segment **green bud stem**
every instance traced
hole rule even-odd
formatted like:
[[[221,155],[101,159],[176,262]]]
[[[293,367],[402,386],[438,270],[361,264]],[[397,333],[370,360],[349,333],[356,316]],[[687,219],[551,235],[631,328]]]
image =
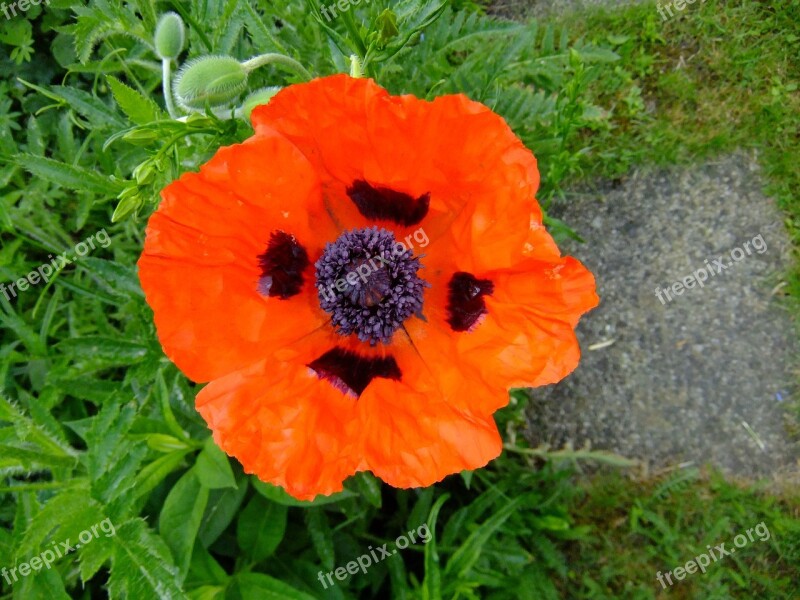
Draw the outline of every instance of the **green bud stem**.
[[[169,115],[172,119],[176,119],[178,115],[175,107],[172,92],[171,63],[171,59],[164,58],[162,61],[162,85],[165,104]]]
[[[243,68],[249,73],[262,66],[269,64],[275,64],[295,73],[299,75],[306,81],[310,81],[313,77],[299,62],[287,56],[276,53],[267,53],[252,58],[242,63]]]

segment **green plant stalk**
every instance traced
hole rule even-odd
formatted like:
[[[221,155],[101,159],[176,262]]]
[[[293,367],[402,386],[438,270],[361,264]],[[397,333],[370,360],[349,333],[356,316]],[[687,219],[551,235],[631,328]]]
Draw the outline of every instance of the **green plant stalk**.
[[[259,67],[269,64],[275,64],[295,73],[299,75],[306,81],[313,79],[312,75],[297,61],[285,55],[277,53],[266,53],[252,58],[242,63],[242,65],[248,74]]]
[[[178,116],[175,106],[171,88],[171,59],[162,59],[162,85],[165,104],[169,115],[172,119],[176,119]]]

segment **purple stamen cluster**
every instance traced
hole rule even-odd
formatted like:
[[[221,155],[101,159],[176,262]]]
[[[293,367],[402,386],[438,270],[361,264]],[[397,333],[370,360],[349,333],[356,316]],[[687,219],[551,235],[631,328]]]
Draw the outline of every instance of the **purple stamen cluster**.
[[[388,231],[382,228],[370,227],[344,232],[335,242],[327,244],[322,256],[316,263],[316,284],[321,308],[331,315],[333,325],[341,335],[356,334],[359,340],[375,345],[379,342],[388,343],[394,333],[410,316],[421,313],[424,288],[429,285],[416,274],[421,266],[420,260]]]

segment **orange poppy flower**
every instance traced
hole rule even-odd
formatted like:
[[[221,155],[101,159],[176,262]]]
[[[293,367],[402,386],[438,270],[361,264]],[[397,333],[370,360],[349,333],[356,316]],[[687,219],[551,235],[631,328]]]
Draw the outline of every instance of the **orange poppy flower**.
[[[395,487],[428,486],[449,474],[484,466],[501,452],[501,441],[492,414],[508,402],[508,387],[555,383],[574,369],[580,356],[574,329],[580,315],[598,304],[593,276],[576,259],[562,257],[543,225],[535,195],[540,180],[535,159],[497,114],[459,94],[427,101],[410,96],[392,96],[371,80],[338,75],[288,87],[252,113],[255,135],[241,144],[223,148],[196,173],[186,174],[163,190],[163,201],[150,220],[138,272],[165,352],[193,381],[209,382],[195,402],[220,447],[239,460],[247,471],[303,500],[340,491],[345,477],[366,469]]]

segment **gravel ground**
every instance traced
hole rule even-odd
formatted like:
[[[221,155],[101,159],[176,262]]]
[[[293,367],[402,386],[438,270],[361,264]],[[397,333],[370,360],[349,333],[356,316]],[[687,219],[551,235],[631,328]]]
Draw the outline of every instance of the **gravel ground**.
[[[747,479],[796,474],[800,453],[787,434],[789,395],[796,381],[797,337],[778,290],[789,263],[790,244],[774,201],[762,195],[763,180],[753,156],[738,154],[693,168],[634,174],[620,185],[605,184],[599,191],[579,193],[552,212],[579,231],[587,243],[567,243],[562,250],[581,259],[596,274],[601,306],[583,319],[578,330],[584,355],[577,371],[558,385],[534,390],[529,416],[531,442],[559,448],[568,445],[608,450],[644,461],[652,470],[688,461],[698,466],[712,464],[729,474]],[[720,258],[733,265],[703,283],[661,302],[656,293]],[[731,250],[737,259],[748,241],[752,253],[732,262]],[[594,345],[614,342],[593,350]]]

